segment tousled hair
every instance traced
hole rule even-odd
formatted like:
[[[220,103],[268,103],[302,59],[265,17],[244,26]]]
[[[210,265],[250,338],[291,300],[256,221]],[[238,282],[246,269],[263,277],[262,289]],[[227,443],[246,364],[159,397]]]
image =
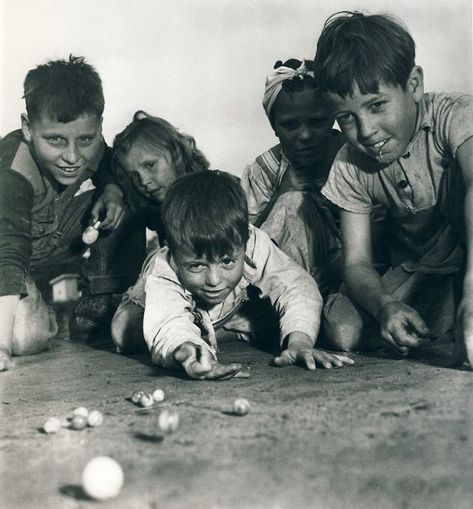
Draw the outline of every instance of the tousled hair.
[[[342,11],[331,15],[326,21],[317,43],[314,70],[317,87],[323,91],[335,93],[343,97],[350,95],[357,89],[363,94],[377,93],[381,82],[389,85],[400,86],[405,90],[409,76],[415,64],[415,42],[403,22],[394,16],[386,14],[366,15],[360,12]]]
[[[205,156],[196,146],[194,138],[189,135],[182,133],[169,122],[163,118],[152,116],[139,109],[134,115],[132,121],[123,131],[116,135],[113,144],[113,151],[112,164],[114,173],[122,188],[127,189],[128,199],[132,208],[138,208],[149,205],[150,200],[133,191],[129,176],[123,166],[127,154],[135,143],[161,150],[168,155],[177,175],[182,176],[189,173],[205,170],[209,168],[209,163]]]
[[[84,114],[95,114],[98,118],[102,116],[105,104],[101,79],[94,67],[87,63],[84,58],[70,55],[68,60],[52,60],[29,71],[24,79],[24,97],[26,105],[26,110],[30,120],[36,120],[43,114],[62,123],[73,121]]]
[[[242,246],[246,246],[249,237],[248,220],[248,208],[245,195],[240,185],[238,178],[220,170],[206,170],[206,171],[190,174],[180,178],[173,183],[168,190],[161,211],[166,237],[171,252],[181,249],[189,250],[198,257],[205,256],[212,260],[216,259],[230,253]]]

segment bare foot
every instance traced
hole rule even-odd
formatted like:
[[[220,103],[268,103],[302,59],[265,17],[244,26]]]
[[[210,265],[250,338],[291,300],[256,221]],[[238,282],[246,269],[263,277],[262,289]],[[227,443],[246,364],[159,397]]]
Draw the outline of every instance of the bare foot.
[[[9,354],[9,353],[3,350],[0,350],[0,372],[5,371],[13,367],[13,363]]]

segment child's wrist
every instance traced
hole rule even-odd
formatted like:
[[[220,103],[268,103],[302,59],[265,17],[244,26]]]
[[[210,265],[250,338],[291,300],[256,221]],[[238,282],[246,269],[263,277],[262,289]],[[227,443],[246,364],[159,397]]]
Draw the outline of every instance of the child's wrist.
[[[390,295],[386,295],[381,297],[378,304],[378,308],[376,314],[375,312],[375,317],[378,322],[381,322],[385,313],[386,313],[386,308],[387,308],[393,303],[397,301]]]
[[[104,200],[122,201],[123,199],[123,193],[119,187],[115,184],[110,183],[106,185],[103,192],[103,196]]]
[[[287,348],[294,349],[312,349],[314,346],[314,342],[311,337],[307,334],[303,332],[299,331],[294,331],[287,336],[285,343],[287,343]]]

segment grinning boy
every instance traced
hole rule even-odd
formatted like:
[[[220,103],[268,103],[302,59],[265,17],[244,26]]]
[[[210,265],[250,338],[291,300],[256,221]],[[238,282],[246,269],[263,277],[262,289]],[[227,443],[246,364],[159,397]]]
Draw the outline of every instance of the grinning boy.
[[[162,219],[168,245],[155,253],[145,265],[136,285],[129,290],[126,301],[118,308],[112,323],[112,336],[120,351],[130,351],[130,336],[122,325],[127,322],[130,329],[142,330],[154,363],[166,367],[179,367],[192,379],[221,379],[233,377],[240,369],[239,364],[223,365],[218,363],[215,330],[220,326],[233,331],[243,333],[244,338],[259,339],[250,334],[263,324],[246,320],[257,302],[264,298],[269,301],[279,321],[281,353],[275,358],[275,365],[301,364],[309,369],[315,369],[316,363],[328,368],[354,362],[347,357],[323,352],[314,348],[319,328],[322,300],[316,284],[309,274],[276,247],[267,234],[248,224],[248,211],[246,199],[237,178],[220,171],[206,170],[181,177],[168,189],[162,208]],[[129,322],[134,317],[134,328]],[[136,304],[130,308],[130,301]]]
[[[422,345],[427,339],[439,336],[454,327],[456,310],[459,306],[458,323],[463,332],[470,363],[473,359],[473,273],[471,257],[473,229],[473,104],[472,97],[464,94],[424,93],[422,68],[415,64],[415,44],[406,27],[397,19],[387,15],[367,15],[357,12],[342,12],[328,18],[317,44],[315,75],[317,84],[331,103],[333,113],[348,142],[337,155],[322,193],[340,208],[346,287],[350,300],[342,293],[330,299],[324,311],[328,322],[332,341],[341,350],[361,349],[376,346],[379,336],[402,354]],[[391,256],[390,269],[382,276],[373,268],[370,244],[369,211],[379,202],[387,208]],[[367,330],[376,324],[379,328],[374,336]]]
[[[22,129],[9,133],[0,142],[0,372],[11,366],[11,355],[25,355],[44,350],[57,330],[56,318],[43,299],[40,288],[42,282],[62,267],[70,271],[70,263],[79,260],[86,247],[81,241],[82,230],[98,218],[102,219],[100,239],[92,246],[90,257],[84,268],[85,284],[84,295],[76,310],[74,331],[91,332],[110,310],[113,292],[122,292],[135,278],[144,254],[144,229],[133,231],[123,205],[122,192],[109,176],[109,153],[102,136],[102,117],[104,102],[101,80],[95,69],[79,57],[70,56],[69,60],[50,61],[29,71],[24,81],[24,95],[27,113],[21,116]],[[125,238],[136,247],[125,256],[122,248]],[[134,240],[143,237],[141,252]]]

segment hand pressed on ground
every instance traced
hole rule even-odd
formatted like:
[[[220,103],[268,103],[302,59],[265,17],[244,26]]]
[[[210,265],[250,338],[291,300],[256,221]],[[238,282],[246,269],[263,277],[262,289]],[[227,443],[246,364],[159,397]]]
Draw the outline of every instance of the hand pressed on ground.
[[[341,354],[333,354],[313,347],[313,340],[307,334],[297,331],[288,335],[287,340],[287,348],[282,351],[280,355],[274,358],[274,365],[278,367],[284,367],[288,365],[300,365],[310,370],[315,370],[317,365],[327,369],[343,367],[345,365],[350,365],[355,363],[349,356]]]

